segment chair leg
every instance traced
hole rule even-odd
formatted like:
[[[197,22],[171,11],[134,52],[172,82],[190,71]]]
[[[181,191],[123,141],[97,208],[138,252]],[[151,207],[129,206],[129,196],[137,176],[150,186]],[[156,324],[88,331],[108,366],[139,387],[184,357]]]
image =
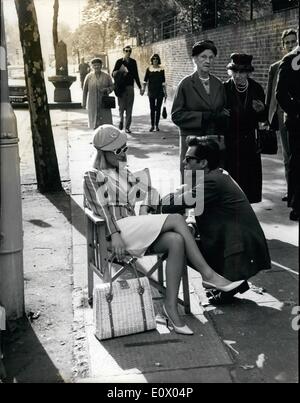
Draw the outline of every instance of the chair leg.
[[[184,308],[186,314],[190,314],[191,313],[190,306],[190,298],[189,287],[188,272],[188,268],[186,264],[183,272],[182,279],[183,294]]]
[[[109,280],[109,274],[108,269],[109,267],[107,246],[105,226],[103,225],[99,225],[101,226],[97,226],[98,234],[98,239],[100,240],[99,245],[100,264],[99,268],[101,275],[102,278],[104,282],[108,282]]]
[[[162,287],[164,284],[164,279],[163,266],[163,262],[161,261],[158,267],[157,274],[158,272],[158,282]],[[160,260],[160,258],[157,259]]]
[[[86,218],[86,222],[87,234],[86,233],[87,241],[87,255],[88,285],[88,298],[89,302],[91,301],[93,293],[93,271],[90,265],[90,263],[92,263],[94,259],[94,255],[93,234],[93,224],[89,218]]]

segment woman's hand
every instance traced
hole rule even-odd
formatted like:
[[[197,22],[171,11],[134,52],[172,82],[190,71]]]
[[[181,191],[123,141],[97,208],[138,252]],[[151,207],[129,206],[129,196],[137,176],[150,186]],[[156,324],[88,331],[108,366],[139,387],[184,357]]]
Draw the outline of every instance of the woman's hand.
[[[120,261],[124,259],[126,254],[126,250],[125,245],[119,233],[118,232],[111,234],[111,241],[112,251],[114,255],[115,253],[116,258]]]
[[[258,113],[263,112],[265,108],[265,106],[263,102],[259,100],[253,100],[252,102],[252,106],[254,110]]]
[[[147,215],[149,212],[149,207],[146,205],[141,205],[139,211],[139,215]]]

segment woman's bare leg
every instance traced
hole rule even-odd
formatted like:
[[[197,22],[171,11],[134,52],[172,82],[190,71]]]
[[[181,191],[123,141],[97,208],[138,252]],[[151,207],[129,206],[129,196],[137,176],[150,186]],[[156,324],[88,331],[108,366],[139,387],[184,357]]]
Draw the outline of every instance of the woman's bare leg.
[[[152,245],[151,248],[155,253],[162,253],[167,252],[168,256],[166,264],[166,281],[167,285],[166,290],[165,307],[172,320],[176,326],[184,326],[184,323],[179,316],[177,308],[177,300],[180,283],[185,262],[185,250],[184,241],[181,235],[174,232],[163,232]]]
[[[167,232],[171,231],[181,235],[184,240],[185,252],[187,257],[193,265],[196,270],[203,276],[203,280],[211,282],[218,286],[225,286],[231,283],[230,281],[219,275],[211,268],[205,260],[198,247],[184,219],[181,215],[177,214],[170,214],[163,225],[161,233]]]

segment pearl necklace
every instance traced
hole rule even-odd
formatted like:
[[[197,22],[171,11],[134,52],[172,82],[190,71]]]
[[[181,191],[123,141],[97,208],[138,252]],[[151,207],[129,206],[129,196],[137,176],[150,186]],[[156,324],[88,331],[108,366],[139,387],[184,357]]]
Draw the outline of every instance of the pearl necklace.
[[[203,82],[207,82],[210,78],[211,77],[205,78],[201,78],[200,75],[198,75],[200,80]]]
[[[248,88],[249,84],[248,79],[245,84],[239,87],[235,84],[237,83],[234,83],[236,90],[240,93],[241,93],[245,92]]]

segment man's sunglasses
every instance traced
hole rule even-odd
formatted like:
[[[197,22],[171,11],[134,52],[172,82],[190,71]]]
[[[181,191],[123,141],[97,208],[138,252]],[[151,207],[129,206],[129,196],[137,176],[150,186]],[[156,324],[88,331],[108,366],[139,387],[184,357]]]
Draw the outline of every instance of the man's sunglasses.
[[[187,156],[186,155],[185,160],[188,164],[191,160],[195,160],[199,161],[199,159],[195,157],[191,156]]]
[[[133,51],[129,50],[125,50],[125,53],[131,53]]]
[[[114,154],[117,155],[121,154],[122,152],[126,153],[128,149],[128,147],[129,146],[125,145],[124,146],[114,150],[113,151]]]

